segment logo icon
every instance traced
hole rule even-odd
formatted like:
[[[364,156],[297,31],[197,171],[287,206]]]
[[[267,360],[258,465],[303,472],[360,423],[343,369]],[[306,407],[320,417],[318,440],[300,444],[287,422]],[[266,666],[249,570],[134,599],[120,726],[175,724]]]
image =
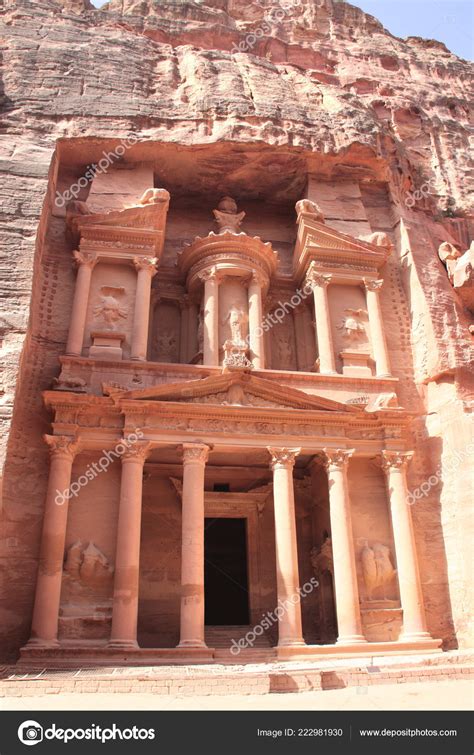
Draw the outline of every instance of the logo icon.
[[[18,729],[18,739],[24,744],[29,746],[37,744],[43,740],[43,727],[37,722],[33,720],[28,720],[21,724]]]

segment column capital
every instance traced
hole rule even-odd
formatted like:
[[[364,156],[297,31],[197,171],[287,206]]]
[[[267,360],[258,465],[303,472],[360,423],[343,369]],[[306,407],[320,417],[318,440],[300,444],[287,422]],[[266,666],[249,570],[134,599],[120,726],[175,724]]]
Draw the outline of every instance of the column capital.
[[[301,451],[301,448],[288,448],[266,447],[271,456],[271,460],[270,465],[272,469],[279,468],[285,468],[292,469],[294,466],[296,458]]]
[[[327,274],[317,271],[315,267],[314,262],[312,262],[306,274],[305,285],[307,285],[314,289],[314,287],[327,287],[330,283],[333,277],[331,274]]]
[[[152,447],[152,443],[149,441],[139,441],[132,444],[122,453],[121,457],[122,463],[129,462],[144,464],[145,461]],[[125,444],[128,442],[125,437],[121,442]]]
[[[77,250],[73,250],[73,256],[75,261],[76,267],[85,266],[92,270],[98,262],[97,255]]]
[[[183,463],[186,464],[194,464],[205,465],[208,459],[211,448],[210,446],[203,443],[182,443]]]
[[[334,469],[343,469],[347,468],[348,463],[355,451],[355,449],[335,449],[323,448],[322,461],[327,470]]]
[[[48,446],[51,458],[64,458],[72,461],[79,450],[80,446],[78,439],[72,436],[54,435],[44,434],[43,439]]]
[[[381,456],[381,464],[382,468],[385,472],[394,471],[401,471],[402,469],[406,469],[413,456],[413,452],[391,451],[383,450]]]
[[[133,262],[135,269],[139,272],[143,270],[149,273],[152,278],[157,272],[156,265],[159,259],[145,256],[141,257],[138,256],[133,258]]]
[[[219,280],[218,272],[216,267],[212,267],[202,271],[198,275],[199,280],[204,283],[208,281],[218,282]]]
[[[265,285],[267,281],[265,276],[261,271],[255,270],[251,273],[249,284],[254,284],[261,288],[263,288]]]
[[[383,285],[384,281],[383,279],[375,280],[367,278],[363,278],[363,282],[365,287],[367,291],[371,291],[375,292],[381,289]]]

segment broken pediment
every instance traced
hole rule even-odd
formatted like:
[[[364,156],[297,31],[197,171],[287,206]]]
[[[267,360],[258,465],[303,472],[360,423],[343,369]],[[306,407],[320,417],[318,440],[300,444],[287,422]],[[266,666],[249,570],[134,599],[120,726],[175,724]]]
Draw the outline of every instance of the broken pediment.
[[[287,409],[302,409],[318,411],[361,412],[361,407],[345,404],[319,396],[309,395],[301,390],[279,385],[273,381],[255,376],[247,372],[228,373],[180,383],[168,384],[142,389],[129,391],[121,391],[114,386],[103,385],[104,393],[112,396],[115,400],[122,399],[140,401],[152,401],[218,405],[223,406]]]
[[[294,254],[294,270],[297,278],[301,278],[304,272],[313,261],[321,266],[363,268],[369,271],[377,272],[386,262],[391,253],[393,246],[386,233],[374,233],[362,238],[357,238],[341,232],[316,219],[314,215],[307,213],[301,213],[298,218],[298,231]]]

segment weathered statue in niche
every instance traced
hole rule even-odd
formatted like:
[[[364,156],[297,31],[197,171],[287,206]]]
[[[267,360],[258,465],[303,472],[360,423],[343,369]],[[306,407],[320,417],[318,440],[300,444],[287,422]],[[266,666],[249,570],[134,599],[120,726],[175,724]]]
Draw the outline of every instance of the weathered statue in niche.
[[[241,346],[246,344],[245,340],[243,336],[244,328],[248,318],[243,311],[234,305],[232,305],[229,311],[229,313],[226,319],[229,324],[231,332],[231,340],[234,345]]]
[[[389,586],[396,574],[390,558],[390,549],[384,544],[377,542],[370,547],[368,541],[364,540],[364,544],[360,554],[360,558],[367,599],[368,601],[377,600],[373,593],[380,592],[383,600],[387,599],[387,594]]]

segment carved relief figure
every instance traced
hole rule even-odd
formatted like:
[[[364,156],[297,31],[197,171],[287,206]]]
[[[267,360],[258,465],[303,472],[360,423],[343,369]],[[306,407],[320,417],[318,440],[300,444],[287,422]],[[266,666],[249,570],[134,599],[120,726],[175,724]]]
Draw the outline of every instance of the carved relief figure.
[[[90,541],[85,549],[81,541],[77,541],[71,546],[67,552],[64,570],[74,581],[79,581],[88,586],[100,585],[110,582],[114,571],[105,555]]]
[[[279,366],[282,369],[291,369],[293,366],[294,356],[293,347],[288,334],[286,333],[279,335],[278,344]]]
[[[368,314],[364,309],[355,309],[347,308],[343,311],[348,314],[344,316],[341,322],[337,327],[342,331],[343,336],[350,340],[358,340],[362,338],[367,334],[364,325],[360,319]]]
[[[125,293],[125,288],[102,286],[100,290],[102,294],[99,304],[95,306],[93,312],[95,318],[103,321],[111,330],[115,330],[120,319],[127,319],[128,308],[121,305],[119,300]]]
[[[155,350],[159,357],[164,358],[168,358],[169,361],[173,361],[177,356],[177,339],[174,333],[170,330],[164,330],[155,334],[153,341]]]
[[[378,588],[382,589],[384,600],[386,597],[386,591],[389,584],[397,572],[393,567],[390,558],[390,550],[386,545],[376,542],[371,548],[366,539],[360,553],[360,557],[367,598],[370,601],[374,599],[373,594]]]
[[[197,337],[198,343],[198,351],[201,352],[203,351],[204,335],[204,312],[201,306],[198,317]]]
[[[233,198],[225,196],[220,201],[217,209],[213,210],[214,217],[219,228],[219,233],[229,232],[232,233],[240,233],[239,229],[246,213],[242,211],[239,214],[237,204]]]

